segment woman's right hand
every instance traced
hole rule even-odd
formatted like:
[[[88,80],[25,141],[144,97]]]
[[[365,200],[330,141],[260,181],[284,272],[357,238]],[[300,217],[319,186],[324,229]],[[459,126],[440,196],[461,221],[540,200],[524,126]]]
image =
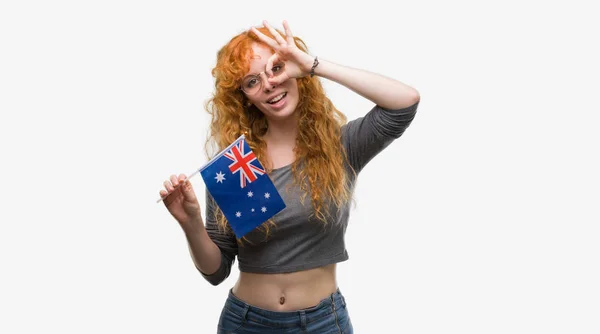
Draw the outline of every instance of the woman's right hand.
[[[199,203],[192,186],[189,180],[185,181],[186,177],[184,174],[180,174],[178,178],[176,175],[171,175],[170,180],[166,180],[164,183],[165,190],[160,190],[159,192],[164,204],[173,217],[175,218],[184,230],[198,228],[203,226],[200,207]]]

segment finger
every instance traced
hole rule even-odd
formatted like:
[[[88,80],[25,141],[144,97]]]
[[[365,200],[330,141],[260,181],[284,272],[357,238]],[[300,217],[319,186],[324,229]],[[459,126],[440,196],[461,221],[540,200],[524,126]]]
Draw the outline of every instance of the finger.
[[[173,191],[174,189],[170,181],[166,180],[168,181],[164,181],[164,183],[163,183],[165,187],[165,188],[168,192],[169,193]]]
[[[293,34],[287,22],[287,21],[283,20],[283,25],[285,32],[288,44],[294,44],[295,42],[293,36]]]
[[[263,20],[263,25],[266,27],[273,36],[277,42],[281,45],[286,45],[287,43],[285,39],[283,39],[283,38],[276,29],[275,29],[265,20],[264,22]]]
[[[180,183],[178,179],[175,175],[171,175],[170,180],[173,186],[174,187],[176,188],[179,184]]]
[[[167,191],[163,190],[160,190],[159,192],[161,200],[162,199],[163,199],[168,195]]]
[[[268,83],[272,86],[277,86],[281,84],[290,78],[288,74],[286,73],[282,73],[282,74],[275,77],[272,77],[268,78]]]
[[[268,60],[266,65],[265,72],[267,73],[268,77],[272,77],[273,75],[272,69],[274,64],[276,64],[280,59],[280,58],[279,54],[275,53],[271,56],[270,56]]]
[[[251,30],[259,39],[260,40],[272,48],[276,50],[280,47],[279,46],[277,42],[276,42],[271,38],[263,34],[254,27],[252,27]]]
[[[183,187],[185,182],[186,182],[187,177],[183,174],[180,174],[178,177],[178,182],[181,187]]]

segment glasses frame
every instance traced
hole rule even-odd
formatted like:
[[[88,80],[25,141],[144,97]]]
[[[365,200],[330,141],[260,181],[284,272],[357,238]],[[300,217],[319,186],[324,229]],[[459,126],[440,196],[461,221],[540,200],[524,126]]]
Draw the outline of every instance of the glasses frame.
[[[254,95],[256,94],[263,88],[264,82],[266,79],[266,71],[262,71],[262,72],[255,74],[246,76],[241,80],[239,88],[243,92],[248,95]],[[247,92],[244,88],[244,84],[243,83],[249,78],[257,78],[259,81],[259,86],[257,90],[255,92],[251,93]],[[285,64],[284,62],[280,62],[278,63],[273,65],[273,68],[277,66],[281,66],[283,71],[285,68]],[[265,75],[265,79],[263,80],[262,75]]]

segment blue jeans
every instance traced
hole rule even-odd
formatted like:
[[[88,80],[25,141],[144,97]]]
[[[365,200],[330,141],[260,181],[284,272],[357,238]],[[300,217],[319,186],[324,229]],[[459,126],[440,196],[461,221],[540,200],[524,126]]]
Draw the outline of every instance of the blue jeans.
[[[344,299],[338,288],[338,290],[313,307],[296,311],[280,312],[265,310],[248,304],[239,299],[230,291],[221,314],[218,325],[218,334],[232,333],[237,334],[272,333],[315,333],[324,334],[333,333],[352,334],[353,330]]]

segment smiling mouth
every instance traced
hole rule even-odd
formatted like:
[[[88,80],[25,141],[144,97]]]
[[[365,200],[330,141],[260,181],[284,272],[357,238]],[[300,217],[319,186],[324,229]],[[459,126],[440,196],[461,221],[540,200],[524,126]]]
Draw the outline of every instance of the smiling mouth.
[[[267,101],[268,104],[274,104],[282,100],[287,94],[287,92],[286,92],[277,96],[272,99]]]

